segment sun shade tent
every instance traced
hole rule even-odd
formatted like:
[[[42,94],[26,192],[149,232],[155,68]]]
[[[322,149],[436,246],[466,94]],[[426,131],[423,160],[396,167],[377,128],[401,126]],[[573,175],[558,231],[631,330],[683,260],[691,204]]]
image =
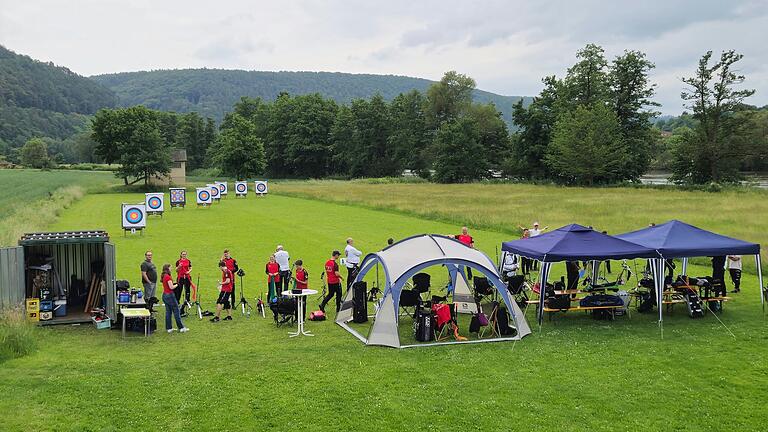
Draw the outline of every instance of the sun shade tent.
[[[654,260],[661,257],[654,249],[614,237],[577,224],[570,224],[535,237],[510,241],[502,243],[502,250],[511,253],[538,260],[542,262],[540,273],[540,286],[545,287],[552,263],[567,261],[601,261],[611,259],[624,259],[645,258]],[[540,311],[544,306],[544,296],[540,294]],[[539,323],[542,323],[543,313],[539,313]]]
[[[717,234],[677,220],[673,220],[668,222],[639,230],[618,235],[615,237],[656,250],[663,259],[683,258],[683,274],[686,274],[687,259],[691,257],[734,255],[755,255],[757,273],[761,296],[761,304],[765,305],[765,290],[762,283],[762,275],[760,257],[760,245]],[[660,289],[657,285],[657,298],[661,306],[661,295],[663,288],[663,284]],[[661,307],[659,307],[660,316],[661,321]]]
[[[368,272],[381,263],[384,273],[383,295],[368,339],[347,325],[352,319],[352,290],[348,291],[343,305],[335,322],[368,345],[379,345],[400,348],[429,345],[444,344],[439,342],[431,344],[401,345],[398,329],[400,294],[405,284],[411,277],[427,268],[435,266],[446,266],[454,286],[464,267],[469,267],[486,277],[496,289],[505,303],[511,319],[510,324],[518,331],[514,336],[491,339],[474,340],[469,342],[484,342],[506,340],[519,340],[531,332],[522,312],[509,295],[495,268],[493,261],[481,251],[466,246],[454,239],[445,236],[424,234],[407,238],[378,252],[369,254],[363,260],[355,282],[363,280]],[[468,343],[466,342],[447,342],[451,343]]]

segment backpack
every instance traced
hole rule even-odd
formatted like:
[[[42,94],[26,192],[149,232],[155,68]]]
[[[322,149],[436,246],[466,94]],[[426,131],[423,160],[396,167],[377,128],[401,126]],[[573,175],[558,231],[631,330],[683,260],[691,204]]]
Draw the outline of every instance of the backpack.
[[[645,313],[653,311],[656,302],[655,295],[655,291],[646,292],[640,293],[640,301],[637,308],[638,312]]]
[[[309,320],[312,321],[322,321],[326,320],[326,316],[324,312],[320,310],[316,310],[318,311],[311,312],[309,316]]]
[[[570,295],[559,295],[546,299],[545,304],[547,308],[554,309],[569,309],[571,305]]]
[[[506,308],[499,308],[497,311],[497,323],[500,336],[506,336],[515,334],[515,330],[509,326],[509,317]]]

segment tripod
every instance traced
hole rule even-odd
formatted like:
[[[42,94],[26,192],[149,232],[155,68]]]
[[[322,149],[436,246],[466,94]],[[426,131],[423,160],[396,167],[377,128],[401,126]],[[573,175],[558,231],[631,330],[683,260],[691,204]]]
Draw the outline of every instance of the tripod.
[[[241,308],[242,315],[246,316],[250,319],[251,312],[253,309],[246,299],[244,292],[243,276],[239,274],[240,282],[240,286],[241,298],[236,308],[239,307]]]
[[[197,280],[197,284],[192,287],[193,291],[193,296],[194,302],[190,304],[188,300],[185,301],[185,304],[191,309],[193,306],[196,307],[199,320],[202,320],[203,318],[202,310],[199,299],[200,294],[199,293],[199,274]]]

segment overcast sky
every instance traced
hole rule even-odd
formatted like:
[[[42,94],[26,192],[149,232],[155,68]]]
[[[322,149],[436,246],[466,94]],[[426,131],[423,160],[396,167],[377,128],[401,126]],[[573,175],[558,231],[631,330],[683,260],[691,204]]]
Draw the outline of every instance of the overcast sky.
[[[690,75],[704,51],[734,49],[746,55],[739,67],[747,77],[746,86],[758,91],[749,102],[760,105],[768,103],[768,0],[676,1],[474,1],[284,1],[264,2],[249,0],[186,1],[78,0],[0,0],[0,45],[43,61],[51,61],[84,75],[126,71],[177,68],[232,68],[254,70],[299,70],[408,75],[437,80],[446,70],[456,70],[474,77],[480,89],[507,95],[536,95],[541,89],[541,77],[552,74],[562,76],[574,60],[574,52],[588,43],[601,44],[610,59],[626,49],[642,50],[657,66],[651,77],[658,86],[656,100],[663,104],[663,113],[676,114],[682,110],[680,77]]]

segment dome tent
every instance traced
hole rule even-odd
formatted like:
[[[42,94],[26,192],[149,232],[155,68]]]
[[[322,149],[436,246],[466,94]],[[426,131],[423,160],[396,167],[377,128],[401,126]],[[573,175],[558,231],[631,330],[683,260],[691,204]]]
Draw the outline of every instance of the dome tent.
[[[352,319],[352,289],[348,291],[341,309],[336,317],[336,323],[354,335],[367,345],[379,345],[399,348],[443,344],[485,342],[507,340],[518,340],[530,333],[530,329],[521,310],[510,297],[505,284],[500,279],[494,264],[490,258],[482,252],[468,247],[456,240],[446,236],[423,234],[404,239],[378,252],[369,254],[363,259],[355,282],[362,281],[368,272],[381,263],[384,274],[384,283],[382,289],[382,296],[368,339],[347,325]],[[450,276],[452,286],[456,286],[457,278],[461,277],[464,267],[469,267],[483,275],[497,291],[505,303],[510,316],[510,325],[517,330],[514,336],[459,342],[445,342],[425,343],[414,345],[401,345],[398,331],[400,294],[407,281],[416,274],[432,266],[445,266]]]

